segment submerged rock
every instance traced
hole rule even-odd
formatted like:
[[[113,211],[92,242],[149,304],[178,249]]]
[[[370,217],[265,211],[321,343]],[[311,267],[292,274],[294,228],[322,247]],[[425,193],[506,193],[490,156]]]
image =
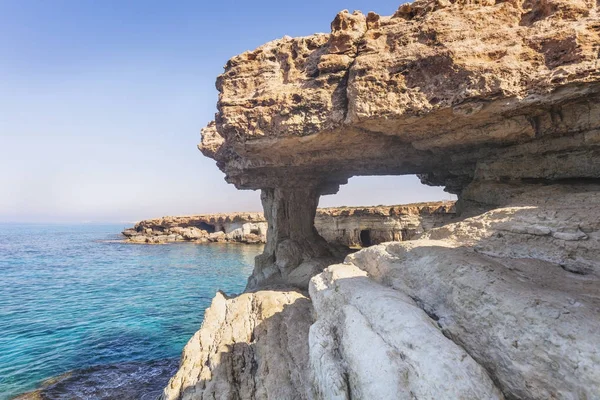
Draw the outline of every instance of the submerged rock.
[[[112,400],[116,399],[123,400],[155,400],[168,380],[177,370],[178,363],[176,358],[152,361],[140,362],[130,362],[97,366],[79,370],[75,370],[43,382],[40,389],[18,396],[14,400]]]

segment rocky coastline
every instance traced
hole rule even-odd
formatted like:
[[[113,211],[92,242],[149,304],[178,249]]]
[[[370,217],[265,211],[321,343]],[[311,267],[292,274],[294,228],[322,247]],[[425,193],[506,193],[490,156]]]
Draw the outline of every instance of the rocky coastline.
[[[122,233],[130,243],[149,244],[156,244],[186,241],[198,243],[222,242],[235,242],[253,244],[265,242],[267,223],[262,213],[250,213],[209,214],[203,215],[165,217],[140,221],[132,228],[126,229]]]
[[[361,207],[337,207],[316,209],[315,225],[317,232],[330,243],[348,247],[364,247],[389,241],[411,240],[434,228],[448,223],[457,217],[453,201],[440,201],[404,205]],[[232,213],[169,217],[165,217],[140,221],[132,228],[127,229],[122,232],[127,242],[143,244],[158,244],[176,242],[215,243],[239,243],[254,244],[266,242],[268,225],[263,213]]]
[[[217,293],[201,327],[184,348],[179,368],[163,392],[161,400],[216,399],[561,399],[600,399],[600,78],[600,3],[586,0],[514,1],[419,1],[401,5],[392,16],[343,11],[334,18],[329,34],[279,39],[230,59],[218,80],[219,100],[217,117],[202,132],[200,148],[238,189],[260,190],[267,230],[263,255],[258,256],[244,294],[233,297]],[[316,229],[319,196],[334,194],[351,176],[417,174],[424,184],[440,186],[457,195],[457,220],[431,229],[414,240],[386,242],[349,254]]]

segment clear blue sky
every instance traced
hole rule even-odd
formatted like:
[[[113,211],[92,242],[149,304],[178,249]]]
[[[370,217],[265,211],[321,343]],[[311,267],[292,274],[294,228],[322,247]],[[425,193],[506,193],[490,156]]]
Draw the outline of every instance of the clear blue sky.
[[[224,182],[222,173],[196,150],[200,128],[213,118],[217,96],[214,80],[230,57],[285,35],[296,36],[329,31],[329,24],[339,10],[346,9],[392,14],[400,4],[395,1],[338,0],[328,1],[190,1],[0,0],[0,221],[46,222],[131,221],[154,216],[242,210],[260,210],[259,192],[237,190]],[[373,178],[354,178],[338,195],[322,198],[321,205],[386,204],[450,198],[439,189],[422,186],[414,177]]]

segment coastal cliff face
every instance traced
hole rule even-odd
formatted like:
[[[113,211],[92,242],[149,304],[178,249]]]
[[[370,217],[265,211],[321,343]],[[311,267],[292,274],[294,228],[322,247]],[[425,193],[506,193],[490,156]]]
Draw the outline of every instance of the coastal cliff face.
[[[456,219],[456,215],[454,202],[448,201],[446,202],[433,202],[391,206],[359,207],[339,207],[318,209],[314,223],[318,232],[327,242],[350,247],[365,247],[390,241],[397,241],[412,240],[433,229],[448,223]]]
[[[192,338],[184,349],[180,368],[163,393],[161,400],[228,399],[307,399],[306,390],[310,387],[308,363],[308,337],[306,333],[312,323],[311,304],[306,295],[292,289],[280,288],[274,291],[268,290],[245,294],[229,299],[219,292],[206,312],[202,328]]]
[[[322,399],[390,399],[399,398],[414,399],[493,399],[594,399],[600,397],[600,348],[597,341],[600,328],[600,222],[598,214],[590,218],[582,204],[600,205],[599,188],[568,187],[558,190],[538,190],[536,196],[554,196],[549,204],[537,198],[537,207],[512,205],[433,230],[422,239],[374,246],[348,256],[343,264],[331,266],[311,280],[310,295],[316,312],[316,322],[309,330],[311,361],[322,360],[316,367],[314,386],[320,389]],[[560,218],[546,218],[555,213],[561,214]],[[560,263],[568,259],[571,266]],[[586,226],[586,234],[579,229]]]
[[[402,5],[392,17],[342,12],[333,20],[331,34],[277,40],[231,59],[217,82],[220,95],[216,120],[203,130],[201,152],[215,159],[229,182],[241,189],[260,189],[268,225],[266,250],[257,260],[245,294],[278,298],[277,284],[307,289],[312,322],[298,317],[297,368],[259,371],[246,361],[270,357],[257,352],[250,358],[232,352],[234,373],[221,373],[217,363],[204,363],[203,351],[186,351],[180,369],[199,398],[209,398],[191,365],[205,365],[218,383],[247,371],[259,383],[280,372],[303,379],[280,381],[286,396],[278,397],[266,391],[227,395],[220,398],[361,399],[600,399],[600,212],[600,4],[590,0],[519,1],[421,1]],[[336,192],[352,175],[418,174],[424,184],[441,185],[456,195],[463,220],[429,230],[417,240],[379,244],[345,257],[316,231],[314,223],[319,196]],[[259,309],[241,303],[215,327],[204,321],[199,347],[230,343],[215,332],[236,322],[236,311],[261,316]],[[185,391],[174,381],[164,392],[165,398],[179,399]],[[244,343],[252,346],[261,336],[247,334]],[[288,350],[277,351],[281,361],[291,359]],[[293,344],[282,339],[273,342],[290,350]],[[294,319],[277,325],[288,332]],[[252,323],[240,328],[252,333]],[[284,309],[273,317],[286,318]]]
[[[363,247],[395,240],[412,240],[433,228],[451,222],[456,216],[454,201],[409,204],[405,205],[366,207],[337,207],[318,209],[315,218],[315,226],[319,234],[330,243],[350,247]],[[140,221],[132,228],[126,229],[123,233],[129,243],[152,244],[185,241],[200,243],[219,242],[266,243],[267,221],[261,213],[233,213],[228,214],[202,215],[158,218]]]
[[[230,213],[228,214],[212,214],[191,216],[167,217],[140,221],[133,227],[122,232],[129,242],[136,243],[149,243],[153,244],[180,241],[191,241],[199,243],[220,242],[264,243],[266,239],[267,223],[262,213]]]
[[[565,185],[541,187],[515,198],[510,205],[434,229],[419,240],[379,244],[347,256],[344,263],[332,265],[311,279],[309,296],[286,289],[264,290],[226,299],[219,293],[207,313],[201,329],[190,341],[184,351],[179,372],[164,391],[164,399],[209,399],[219,389],[223,399],[533,399],[594,399],[600,397],[600,349],[597,342],[600,329],[600,214],[588,211],[600,205],[600,185]],[[240,389],[239,382],[273,387],[256,391]],[[277,363],[276,370],[256,366]],[[287,307],[295,301],[302,301],[297,306]]]
[[[342,11],[332,22],[331,33],[299,38],[285,37],[230,59],[218,80],[219,102],[215,121],[202,130],[201,152],[216,160],[227,181],[242,189],[262,189],[266,216],[276,220],[279,212],[293,209],[303,221],[313,220],[318,196],[335,192],[354,175],[419,174],[423,183],[442,186],[459,196],[459,209],[487,208],[504,204],[525,185],[575,180],[592,180],[600,177],[600,80],[598,3],[584,0],[524,1],[423,1],[402,5],[392,17]],[[338,257],[312,233],[280,247],[275,242],[256,269],[258,279],[276,280],[278,274],[307,269],[315,257]],[[277,259],[290,258],[290,252],[298,253],[295,264],[277,265]],[[273,232],[275,240],[287,240],[287,235]],[[284,225],[273,222],[272,227]]]

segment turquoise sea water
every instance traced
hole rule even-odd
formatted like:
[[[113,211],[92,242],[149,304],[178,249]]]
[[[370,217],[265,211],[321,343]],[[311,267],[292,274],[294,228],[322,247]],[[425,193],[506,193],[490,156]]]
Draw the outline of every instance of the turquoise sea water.
[[[76,369],[85,371],[79,384],[83,391],[95,379],[101,382],[124,382],[133,377],[151,380],[158,375],[155,369],[166,364],[173,369],[185,343],[200,326],[205,311],[218,288],[229,294],[241,292],[251,271],[254,257],[263,249],[259,246],[209,244],[134,245],[116,242],[123,225],[0,225],[0,400],[9,399],[22,392],[34,389],[45,379]],[[76,398],[67,394],[64,398]]]

